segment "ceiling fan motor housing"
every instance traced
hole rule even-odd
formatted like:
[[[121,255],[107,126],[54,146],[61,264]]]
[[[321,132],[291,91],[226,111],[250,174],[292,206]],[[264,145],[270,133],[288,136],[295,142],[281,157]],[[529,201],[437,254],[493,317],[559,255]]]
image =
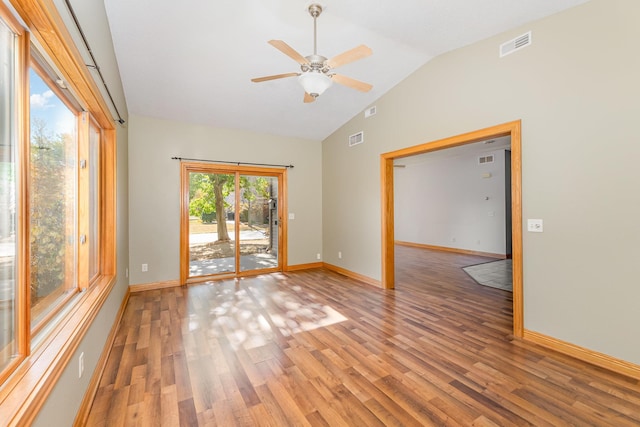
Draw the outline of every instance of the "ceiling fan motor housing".
[[[315,71],[325,73],[329,71],[330,67],[326,65],[327,58],[320,55],[315,54],[304,57],[309,62],[300,66],[303,72],[311,71]]]

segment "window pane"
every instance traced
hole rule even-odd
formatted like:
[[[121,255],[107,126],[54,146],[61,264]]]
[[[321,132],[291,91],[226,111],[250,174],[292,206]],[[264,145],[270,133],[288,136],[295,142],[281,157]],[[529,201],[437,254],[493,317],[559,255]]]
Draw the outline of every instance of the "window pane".
[[[32,327],[37,324],[71,294],[76,291],[76,175],[76,139],[77,119],[75,115],[35,71],[30,69],[30,94],[31,154],[30,175],[31,219],[31,310]]]
[[[240,196],[241,205],[239,210],[240,230],[240,270],[244,271],[274,268],[278,268],[278,219],[277,202],[278,178],[270,176],[255,176],[241,175],[240,180],[241,198]]]
[[[189,177],[190,181],[189,193],[189,244],[190,252],[189,275],[191,277],[235,272],[235,174],[213,174],[192,172]]]
[[[100,130],[93,125],[90,126],[89,149],[89,174],[90,178],[89,187],[89,235],[88,239],[89,247],[89,279],[91,280],[97,276],[100,272],[99,255],[100,235],[99,231],[100,215],[100,154]]]
[[[15,338],[16,334],[16,306],[15,306],[17,266],[16,227],[16,147],[14,134],[15,124],[15,95],[14,91],[15,73],[15,51],[16,37],[8,27],[0,19],[0,197],[0,369],[4,368],[16,352]]]

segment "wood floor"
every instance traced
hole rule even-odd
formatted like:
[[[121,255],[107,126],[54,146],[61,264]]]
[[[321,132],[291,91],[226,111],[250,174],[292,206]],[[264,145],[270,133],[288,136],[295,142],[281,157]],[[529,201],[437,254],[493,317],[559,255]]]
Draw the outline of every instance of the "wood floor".
[[[251,426],[255,425],[372,426],[384,425],[543,426],[640,426],[640,382],[512,338],[511,333],[511,293],[478,285],[459,268],[488,260],[482,257],[397,247],[397,290],[384,291],[321,269],[227,281],[132,294],[89,418],[90,426]]]

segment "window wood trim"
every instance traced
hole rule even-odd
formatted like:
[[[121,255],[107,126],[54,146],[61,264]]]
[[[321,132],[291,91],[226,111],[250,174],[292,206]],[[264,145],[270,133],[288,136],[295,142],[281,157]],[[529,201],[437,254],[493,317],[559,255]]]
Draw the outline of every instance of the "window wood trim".
[[[29,65],[47,85],[51,91],[55,93],[55,94],[60,100],[76,117],[80,117],[82,113],[78,109],[69,99],[68,95],[63,92],[59,87],[57,82],[53,80],[51,76],[38,60],[34,56],[30,55],[30,60]]]
[[[57,10],[53,0],[10,0],[10,2],[27,25],[32,35],[41,45],[48,56],[52,59],[59,70],[64,73],[68,83],[74,88],[77,95],[80,100],[87,103],[87,109],[92,113],[96,120],[103,129],[114,129],[114,123],[109,109],[97,85],[89,72],[81,55]]]
[[[105,156],[102,144],[104,140],[103,132],[98,123],[87,113],[88,130],[87,137],[87,159],[89,166],[89,176],[95,165],[91,164],[90,158],[91,150],[91,132],[96,131],[98,135],[99,141],[98,145],[99,149],[98,156],[99,161],[98,170],[98,193],[97,197],[99,201],[103,200],[104,188],[104,184],[102,181],[102,172],[104,169],[104,158]],[[101,202],[98,206],[99,209],[97,213],[98,227],[96,239],[98,239],[98,249],[102,248],[100,243],[104,237],[104,233],[102,225],[103,211]],[[102,257],[96,260],[97,273],[92,276],[88,276],[88,286],[92,286],[103,272],[102,265]],[[90,228],[90,220],[88,219],[87,231],[89,232]],[[90,188],[91,184],[90,180],[86,183]],[[91,270],[88,263],[87,269]],[[87,249],[90,252],[89,246]],[[91,242],[89,239],[89,245]],[[87,234],[90,239],[91,237]]]
[[[89,114],[86,112],[79,114],[77,123],[78,131],[78,147],[76,163],[77,165],[78,206],[77,219],[77,247],[78,259],[88,259],[89,244],[82,244],[80,236],[84,235],[88,236],[88,219],[89,203],[88,199],[89,183],[89,167],[81,168],[81,161],[86,160],[88,164],[89,124]],[[88,281],[89,267],[88,262],[77,265],[77,285],[79,289],[83,290],[88,287]]]
[[[29,61],[29,34],[36,39],[61,73],[63,77],[103,130],[103,168],[100,178],[103,183],[101,210],[103,217],[101,224],[102,237],[100,244],[102,274],[93,286],[78,296],[78,300],[31,353],[27,356],[30,346],[30,321],[25,300],[21,300],[17,303],[23,320],[22,327],[17,331],[21,355],[12,365],[19,365],[0,387],[0,411],[7,426],[31,424],[67,366],[115,285],[116,251],[116,132],[112,115],[63,22],[52,0],[10,0],[12,5],[29,28],[23,37],[19,59],[22,72],[19,77],[18,134],[20,155],[24,160],[29,158],[28,146],[29,124],[27,86]],[[29,261],[28,245],[21,244],[20,248],[18,277],[21,284],[18,298],[28,298],[28,293]],[[21,203],[19,214],[19,242],[29,242],[28,203]],[[18,193],[22,200],[28,200],[28,170],[19,169]],[[0,3],[0,13],[11,15],[10,10]]]

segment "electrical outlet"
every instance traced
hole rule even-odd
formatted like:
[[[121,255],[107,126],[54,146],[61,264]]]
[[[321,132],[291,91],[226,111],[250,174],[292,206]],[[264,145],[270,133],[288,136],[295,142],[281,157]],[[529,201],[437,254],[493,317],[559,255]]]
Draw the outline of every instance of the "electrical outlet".
[[[146,264],[142,264],[141,271],[144,272],[148,272],[148,264],[144,263]]]
[[[317,260],[321,260],[321,254],[319,253],[317,253]]]
[[[527,230],[530,232],[543,232],[543,220],[541,219],[528,219],[527,224]]]
[[[79,378],[82,378],[83,373],[84,369],[84,352],[81,352],[80,356],[79,357],[79,361],[78,365],[79,369]]]
[[[341,259],[342,259],[342,253],[340,250],[338,253],[338,258]]]
[[[125,275],[128,279],[129,275],[129,270],[127,267],[125,270]]]

